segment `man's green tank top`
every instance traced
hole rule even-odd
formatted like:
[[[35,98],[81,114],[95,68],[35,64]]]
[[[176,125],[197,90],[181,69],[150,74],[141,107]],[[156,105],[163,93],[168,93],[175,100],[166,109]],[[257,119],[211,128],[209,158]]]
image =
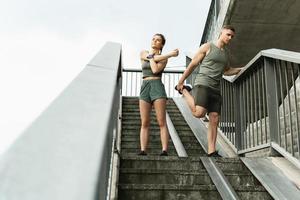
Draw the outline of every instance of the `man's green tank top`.
[[[161,77],[162,75],[162,71],[156,74],[153,74],[152,70],[151,69],[150,63],[149,61],[145,61],[145,59],[142,63],[142,72],[143,78],[148,77]]]
[[[216,45],[211,42],[210,43],[210,49],[209,53],[205,56],[200,65],[199,70],[196,76],[194,83],[194,85],[200,85],[207,86],[215,90],[220,91],[220,81],[222,77],[224,70],[228,65],[228,53],[226,49],[225,48],[222,50],[216,46]]]

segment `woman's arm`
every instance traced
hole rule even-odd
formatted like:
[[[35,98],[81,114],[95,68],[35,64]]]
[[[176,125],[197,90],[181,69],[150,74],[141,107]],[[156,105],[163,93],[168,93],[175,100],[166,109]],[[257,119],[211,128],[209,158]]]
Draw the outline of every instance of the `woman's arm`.
[[[154,59],[155,62],[159,62],[165,60],[167,60],[169,58],[178,56],[179,52],[179,51],[180,50],[177,49],[173,50],[170,52],[163,55],[154,55],[153,59]]]
[[[152,74],[156,74],[162,71],[165,67],[167,63],[167,59],[163,60],[159,62],[157,62],[155,61],[153,56],[151,57],[149,57],[149,52],[145,50],[142,50],[140,54],[140,56],[141,62],[148,61],[150,62],[151,71],[154,73]]]
[[[153,74],[157,74],[164,70],[165,66],[166,68],[167,60],[163,60],[159,62],[157,62],[153,59],[155,58],[150,58],[152,59],[149,59],[151,69],[153,73]]]
[[[149,61],[150,60],[146,57],[149,55],[149,52],[145,50],[142,50],[140,53],[140,58],[141,62],[145,61]]]

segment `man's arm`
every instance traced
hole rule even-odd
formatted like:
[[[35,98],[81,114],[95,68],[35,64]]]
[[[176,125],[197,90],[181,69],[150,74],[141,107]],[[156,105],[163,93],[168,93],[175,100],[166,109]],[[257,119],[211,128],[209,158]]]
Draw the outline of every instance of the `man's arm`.
[[[224,71],[224,75],[229,76],[238,74],[242,69],[243,68],[238,67],[240,68],[226,67]]]
[[[210,47],[209,43],[206,43],[201,46],[200,47],[192,59],[188,66],[179,80],[177,87],[177,88],[180,92],[183,88],[183,84],[186,79],[194,70],[207,54],[209,52],[210,48]]]

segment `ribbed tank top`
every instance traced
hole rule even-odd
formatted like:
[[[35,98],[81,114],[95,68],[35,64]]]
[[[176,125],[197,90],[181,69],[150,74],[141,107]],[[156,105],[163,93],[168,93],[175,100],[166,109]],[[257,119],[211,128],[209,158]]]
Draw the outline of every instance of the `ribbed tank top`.
[[[222,77],[225,67],[228,66],[228,53],[226,49],[225,48],[222,50],[216,46],[216,45],[211,42],[210,43],[210,49],[209,53],[205,56],[200,65],[199,70],[196,76],[194,83],[194,85],[200,85],[207,86],[215,90],[220,91],[220,81]]]
[[[149,61],[145,61],[145,59],[142,63],[142,72],[143,78],[148,77],[160,77],[162,76],[162,72],[164,71],[159,72],[161,73],[153,74],[153,73],[151,69],[150,63]]]

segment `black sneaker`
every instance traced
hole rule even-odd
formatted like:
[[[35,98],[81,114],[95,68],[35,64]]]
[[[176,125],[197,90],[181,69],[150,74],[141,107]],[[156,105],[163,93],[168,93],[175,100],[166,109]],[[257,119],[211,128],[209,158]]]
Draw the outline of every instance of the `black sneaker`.
[[[219,152],[217,151],[215,151],[213,152],[209,154],[208,153],[208,157],[223,157],[217,153]]]
[[[204,122],[209,122],[209,119],[206,115],[203,119]]]
[[[138,154],[138,155],[145,156],[148,154],[144,151],[140,151]]]
[[[162,151],[160,155],[161,156],[168,156],[168,155],[167,151]]]
[[[189,93],[192,89],[190,86],[186,85],[185,85],[184,84],[183,89],[186,89]],[[177,89],[177,84],[175,87],[175,91],[176,89],[180,95],[181,94],[183,93],[181,92]]]

